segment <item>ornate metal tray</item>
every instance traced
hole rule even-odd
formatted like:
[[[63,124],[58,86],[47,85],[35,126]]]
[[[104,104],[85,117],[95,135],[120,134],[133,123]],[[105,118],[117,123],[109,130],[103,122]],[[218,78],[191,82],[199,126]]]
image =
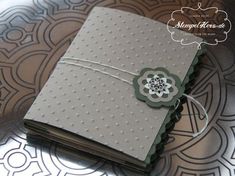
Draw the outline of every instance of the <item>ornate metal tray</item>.
[[[31,144],[26,139],[26,133],[21,120],[51,73],[57,61],[64,53],[86,18],[90,10],[96,5],[126,10],[164,22],[169,19],[169,12],[184,6],[196,6],[198,2],[189,0],[98,0],[21,0],[17,1],[4,0],[0,2],[0,128],[0,176],[50,176],[63,176],[88,175],[92,176],[117,175],[136,176],[140,174],[128,170],[108,161],[91,157],[81,153],[70,151],[53,143],[45,143]],[[184,106],[183,116],[172,131],[164,152],[151,175],[180,175],[184,176],[235,175],[235,159],[234,155],[235,137],[235,92],[234,39],[234,33],[232,29],[229,40],[216,46],[210,46],[200,68],[200,72],[194,84],[190,93],[205,106],[209,116],[209,125],[204,133],[196,138],[192,138],[191,134],[199,130],[204,124],[204,120],[194,114],[197,110],[193,103],[188,101]],[[226,10],[233,21],[235,2],[214,0],[204,0],[202,6],[215,6]]]

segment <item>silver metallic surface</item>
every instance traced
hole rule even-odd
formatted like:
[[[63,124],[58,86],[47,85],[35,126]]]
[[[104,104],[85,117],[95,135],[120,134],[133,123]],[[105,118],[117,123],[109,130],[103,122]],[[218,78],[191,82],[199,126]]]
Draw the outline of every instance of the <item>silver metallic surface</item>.
[[[102,159],[97,159],[78,152],[68,150],[55,143],[31,143],[26,140],[26,133],[21,120],[50,74],[55,64],[65,51],[81,26],[91,8],[96,5],[122,9],[165,22],[169,19],[169,12],[184,6],[196,6],[197,2],[186,0],[179,1],[121,0],[46,0],[21,0],[17,1],[1,0],[0,5],[0,130],[0,176],[63,176],[75,176],[84,175],[97,176],[106,175],[111,176],[115,175],[138,176],[138,174],[127,170]],[[204,133],[196,138],[192,138],[191,134],[200,130],[203,126],[205,121],[196,115],[198,111],[192,102],[188,101],[184,106],[183,116],[171,133],[167,144],[160,160],[151,175],[201,176],[218,175],[226,176],[235,175],[235,159],[234,155],[235,137],[235,78],[234,53],[235,39],[234,30],[232,30],[227,41],[216,46],[209,47],[200,67],[199,73],[189,93],[204,105],[209,115],[209,124]],[[228,0],[223,2],[216,0],[204,0],[201,6],[216,6],[227,11],[232,22],[234,25],[234,3]]]

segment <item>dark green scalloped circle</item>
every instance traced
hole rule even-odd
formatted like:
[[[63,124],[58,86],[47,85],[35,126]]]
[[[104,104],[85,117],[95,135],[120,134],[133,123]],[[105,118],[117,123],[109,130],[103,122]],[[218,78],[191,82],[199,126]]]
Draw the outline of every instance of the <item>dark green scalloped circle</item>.
[[[181,86],[182,83],[181,82],[180,78],[176,75],[171,73],[166,69],[162,67],[158,67],[154,69],[152,68],[145,68],[141,70],[140,74],[133,79],[133,86],[135,90],[135,94],[136,98],[142,101],[146,102],[146,104],[153,108],[159,108],[163,106],[168,107],[174,106],[177,100],[177,99],[181,97],[184,91],[184,87]],[[155,102],[151,101],[148,97],[140,93],[139,88],[140,87],[138,83],[138,79],[143,76],[146,71],[161,71],[165,73],[168,76],[174,79],[175,81],[175,85],[178,89],[178,91],[176,95],[169,101],[164,102],[164,101]]]

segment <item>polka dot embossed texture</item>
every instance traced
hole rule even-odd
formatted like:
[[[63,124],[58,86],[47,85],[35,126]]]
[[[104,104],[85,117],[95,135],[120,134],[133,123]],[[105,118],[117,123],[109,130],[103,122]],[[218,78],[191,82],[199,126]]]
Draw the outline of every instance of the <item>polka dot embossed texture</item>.
[[[165,87],[159,92],[151,89],[151,80],[147,78],[144,86],[151,94],[155,93],[158,98],[164,101],[173,96],[177,95],[179,91],[178,82],[183,82],[187,76],[188,71],[192,63],[197,52],[197,46],[191,45],[186,48],[172,41],[166,29],[166,25],[156,21],[133,14],[117,10],[105,8],[95,7],[92,11],[67,51],[56,67],[54,71],[25,117],[26,120],[31,120],[48,124],[68,131],[83,137],[102,144],[142,161],[147,161],[150,152],[163,123],[166,117],[169,113],[169,108],[151,108],[144,102],[136,98],[133,86],[133,79],[140,74],[143,68],[150,68],[163,67],[171,73],[157,74],[163,83],[156,85]],[[177,80],[173,79],[172,75],[177,75]],[[178,84],[172,84],[175,80]],[[154,76],[151,78],[155,79],[158,77]],[[195,37],[195,40],[202,40]]]

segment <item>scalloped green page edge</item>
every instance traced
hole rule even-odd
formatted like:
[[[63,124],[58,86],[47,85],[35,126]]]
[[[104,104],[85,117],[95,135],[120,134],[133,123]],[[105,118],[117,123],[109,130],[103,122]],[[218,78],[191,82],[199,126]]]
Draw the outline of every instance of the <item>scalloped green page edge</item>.
[[[157,157],[154,155],[158,155],[157,151],[156,151],[158,146],[161,145],[162,145],[163,138],[162,137],[165,133],[166,135],[167,128],[173,121],[172,117],[176,112],[176,110],[171,108],[168,113],[153,143],[150,149],[144,162],[145,162],[146,165],[150,165],[151,163],[155,161],[156,160],[152,158],[155,157],[153,158]],[[205,45],[203,45],[200,50],[198,50],[188,71],[182,83],[181,89],[183,89],[184,90],[191,79],[190,80],[190,76],[194,73],[195,67],[198,63],[199,61],[199,57],[205,53],[206,51]]]

